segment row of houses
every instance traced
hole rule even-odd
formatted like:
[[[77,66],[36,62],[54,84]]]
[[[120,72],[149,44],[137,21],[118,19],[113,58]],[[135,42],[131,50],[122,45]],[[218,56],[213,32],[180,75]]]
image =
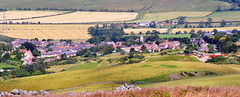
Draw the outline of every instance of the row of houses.
[[[134,48],[136,52],[137,51],[142,52],[141,48],[142,48],[143,45],[147,47],[145,48],[150,52],[152,53],[155,52],[161,51],[163,49],[180,49],[180,42],[178,41],[170,41],[170,43],[167,39],[166,41],[158,45],[155,43],[150,44],[146,43],[141,45],[133,45],[129,47],[125,46],[121,46],[123,47],[121,49],[126,53],[130,53],[131,48]]]

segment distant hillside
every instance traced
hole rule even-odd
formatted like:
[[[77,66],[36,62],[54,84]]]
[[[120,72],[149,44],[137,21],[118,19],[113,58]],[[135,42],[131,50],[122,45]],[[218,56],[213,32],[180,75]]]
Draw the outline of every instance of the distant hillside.
[[[103,10],[107,9],[109,10],[126,11],[130,10],[147,12],[152,11],[156,11],[157,8],[159,8],[159,11],[211,11],[216,10],[218,5],[221,5],[222,9],[228,8],[232,7],[230,3],[216,0],[0,0],[0,8],[3,9],[15,9],[20,7],[23,8],[29,8],[33,9],[40,8],[69,8],[80,9],[91,10],[89,9],[98,10]]]

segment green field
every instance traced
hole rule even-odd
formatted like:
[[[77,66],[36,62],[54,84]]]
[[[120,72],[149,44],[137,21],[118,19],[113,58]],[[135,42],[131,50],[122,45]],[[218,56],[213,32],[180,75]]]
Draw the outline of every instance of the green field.
[[[212,21],[220,21],[224,20],[229,21],[240,21],[240,16],[239,18],[240,11],[226,11],[224,12],[216,12],[210,15],[205,17],[206,16],[202,17],[189,17],[185,19],[188,21],[192,21],[190,22],[195,21],[193,22],[205,21],[206,22],[208,18],[212,18]]]
[[[3,63],[0,63],[0,69],[8,67],[17,67],[15,66]]]
[[[97,68],[93,68],[89,69],[87,68],[83,69],[81,68],[77,70],[60,72],[51,74],[37,76],[21,78],[14,79],[3,81],[0,85],[0,91],[9,91],[15,88],[27,90],[54,90],[65,89],[79,86],[83,85],[87,85],[98,82],[115,81],[140,82],[138,81],[151,82],[156,82],[169,81],[170,79],[169,75],[173,73],[184,71],[189,72],[193,71],[202,72],[213,72],[217,74],[225,74],[240,73],[240,66],[224,65],[219,65],[209,64],[198,62],[194,62],[197,60],[188,57],[168,56],[161,56],[157,54],[146,54],[146,60],[140,63],[130,64],[126,65],[110,66],[101,66]],[[188,60],[178,61],[183,58]],[[172,61],[166,61],[166,59],[172,59]],[[152,59],[149,62],[148,59]]]
[[[24,8],[30,8],[34,9],[39,8],[71,8],[76,9],[74,8],[81,9],[85,9],[90,10],[88,9],[105,10],[105,9],[112,10],[121,10],[126,11],[131,10],[140,11],[156,11],[157,9],[162,12],[171,11],[212,11],[216,10],[218,5],[221,5],[222,9],[229,8],[231,7],[231,4],[226,2],[219,1],[213,0],[23,0],[19,1],[13,0],[0,0],[1,4],[0,3],[0,8],[5,9],[5,8],[10,9],[15,9],[19,7]]]

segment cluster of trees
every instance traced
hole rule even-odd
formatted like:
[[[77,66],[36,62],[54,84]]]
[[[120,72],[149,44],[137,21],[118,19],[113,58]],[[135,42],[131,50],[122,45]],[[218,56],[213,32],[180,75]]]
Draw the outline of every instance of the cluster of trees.
[[[26,49],[31,51],[34,57],[35,56],[39,56],[41,54],[39,50],[38,52],[36,45],[29,42],[24,42],[26,43],[20,44],[22,45],[18,48],[22,49]]]
[[[117,65],[127,64],[138,63],[146,59],[143,59],[146,57],[144,56],[143,55],[138,53],[139,52],[136,52],[134,48],[131,48],[130,50],[130,54],[129,52],[128,56],[121,57],[118,61],[121,62]],[[143,46],[142,48],[144,48]]]
[[[18,69],[13,69],[12,71],[8,72],[7,71],[0,73],[0,77],[2,77],[6,79],[11,78],[16,78],[29,76],[38,75],[45,74],[47,73],[45,69],[47,68],[47,66],[44,62],[43,64],[43,61],[40,61],[40,62],[32,64],[33,65],[18,66]]]
[[[234,30],[232,31],[233,35],[227,35],[227,34],[223,32],[218,32],[215,28],[214,31],[214,35],[210,37],[206,36],[203,37],[203,38],[207,43],[212,44],[217,44],[217,45],[221,52],[226,53],[237,52],[238,48],[238,46],[234,43],[238,41],[239,41],[240,36],[239,38],[240,32],[238,30]]]
[[[77,56],[92,57],[97,57],[97,54],[96,53],[98,52],[105,55],[106,54],[110,54],[115,50],[113,46],[114,45],[110,45],[104,44],[106,45],[99,45],[89,48],[82,49],[77,52]]]
[[[92,44],[97,44],[103,41],[112,41],[117,42],[115,41],[120,41],[122,37],[125,33],[123,30],[124,29],[119,29],[114,27],[116,26],[112,26],[108,27],[107,24],[103,24],[103,27],[99,27],[97,24],[95,27],[92,27],[88,28],[88,30],[89,34],[94,36],[86,41]]]
[[[99,12],[97,11],[102,12],[136,12],[133,10],[116,10],[102,9],[97,9],[99,10],[95,9],[81,9],[67,8],[46,8],[48,7],[42,8],[34,8],[36,9],[29,8],[25,8],[19,7],[15,9],[18,10],[50,10],[65,11],[88,11]],[[2,9],[0,10],[7,11],[6,9]]]

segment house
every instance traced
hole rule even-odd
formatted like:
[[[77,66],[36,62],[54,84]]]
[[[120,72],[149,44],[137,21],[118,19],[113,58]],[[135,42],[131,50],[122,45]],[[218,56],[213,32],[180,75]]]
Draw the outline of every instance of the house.
[[[151,22],[142,22],[138,25],[145,27],[149,27]]]
[[[34,57],[31,51],[30,50],[26,52],[25,53],[22,59],[20,60],[24,61],[22,65],[33,64],[35,62],[31,61],[35,58]]]
[[[19,52],[22,53],[26,53],[27,51],[26,47],[25,49],[19,49]]]

